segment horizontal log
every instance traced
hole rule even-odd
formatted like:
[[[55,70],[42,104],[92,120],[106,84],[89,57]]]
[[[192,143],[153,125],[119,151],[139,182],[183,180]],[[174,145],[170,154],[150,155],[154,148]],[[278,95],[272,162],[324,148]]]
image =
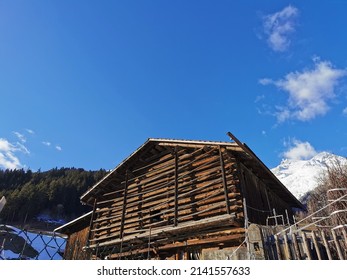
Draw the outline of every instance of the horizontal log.
[[[141,209],[140,211],[135,210],[135,211],[126,214],[126,218],[125,223],[134,222],[145,223],[156,216],[162,215],[165,219],[169,219],[173,214],[174,206],[173,201],[169,203],[163,203],[158,205],[154,205],[150,208]],[[179,210],[189,208],[203,206],[205,205],[207,207],[212,203],[217,201],[224,202],[224,195],[222,194],[217,195],[220,191],[215,191],[217,192],[204,194],[200,195],[199,199],[190,203],[186,203],[192,199],[190,198],[183,200],[179,200]],[[98,229],[101,226],[110,226],[115,227],[119,226],[121,219],[121,211],[116,214],[111,211],[109,216],[98,217],[94,222],[94,223]],[[235,198],[240,197],[240,193],[229,193],[228,196],[231,202],[235,201]],[[149,214],[156,210],[160,210],[161,212],[154,215]],[[178,212],[179,216],[182,215],[182,212]],[[242,204],[241,199],[237,203]],[[141,219],[138,218],[141,217]]]
[[[97,244],[91,245],[88,247],[93,248],[97,246],[103,247],[104,246],[108,246],[118,244],[122,242],[128,242],[136,237],[140,239],[143,238],[148,238],[150,234],[152,239],[162,235],[165,235],[165,233],[178,234],[181,232],[185,232],[190,231],[194,234],[194,230],[216,226],[223,224],[232,224],[233,222],[234,215],[223,215],[216,217],[203,219],[203,220],[189,222],[183,223],[175,227],[170,226],[164,227],[157,229],[151,230],[144,233],[138,235],[126,236],[122,239],[115,239],[105,242]],[[117,236],[117,235],[108,237],[111,238]],[[96,240],[90,240],[93,242]]]

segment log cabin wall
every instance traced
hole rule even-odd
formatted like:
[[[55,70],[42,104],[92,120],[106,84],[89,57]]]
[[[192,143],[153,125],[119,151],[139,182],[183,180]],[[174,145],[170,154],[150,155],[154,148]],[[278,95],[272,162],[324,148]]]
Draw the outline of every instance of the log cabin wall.
[[[105,193],[97,198],[91,226],[90,239],[90,248],[99,248],[100,257],[117,258],[124,256],[135,255],[141,252],[147,252],[150,242],[156,248],[168,250],[182,246],[179,242],[187,244],[189,240],[193,245],[203,246],[212,246],[205,238],[210,237],[211,242],[231,242],[235,239],[239,240],[241,234],[233,237],[230,229],[241,227],[243,232],[243,209],[241,193],[238,180],[236,159],[221,146],[182,147],[158,142],[144,158],[138,158],[132,165],[128,165],[124,170],[120,180],[112,182],[114,190]],[[163,232],[167,232],[165,236],[161,236]],[[177,245],[171,246],[172,242]]]
[[[255,174],[247,167],[243,164],[239,162],[239,171],[240,180],[242,185],[240,189],[241,189],[246,202],[248,219],[250,223],[254,223],[262,225],[266,225],[267,218],[275,215],[273,211],[275,209],[276,215],[281,215],[285,218],[287,217],[287,213],[291,218],[292,214],[291,206],[278,197],[278,196],[260,177]],[[273,224],[275,220],[268,220],[268,224]]]
[[[64,259],[67,260],[89,260],[90,258],[90,253],[84,249],[87,244],[88,240],[89,228],[87,225],[86,227],[69,235],[66,246],[65,245],[64,255]]]

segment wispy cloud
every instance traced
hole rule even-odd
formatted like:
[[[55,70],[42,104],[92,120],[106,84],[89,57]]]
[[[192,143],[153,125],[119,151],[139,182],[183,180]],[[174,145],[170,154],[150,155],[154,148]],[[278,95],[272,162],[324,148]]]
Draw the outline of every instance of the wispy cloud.
[[[306,69],[301,72],[292,72],[288,74],[282,79],[278,80],[274,80],[266,78],[258,80],[261,85],[268,85],[272,84],[281,90],[286,92],[289,96],[287,103],[288,104],[276,106],[277,110],[276,115],[278,122],[283,122],[289,119],[296,119],[302,121],[307,121],[326,114],[329,109],[329,101],[336,97],[335,91],[342,77],[347,76],[347,71],[343,69],[337,69],[328,61],[322,61],[316,58],[314,61],[314,65],[313,69]]]
[[[42,141],[42,144],[46,146],[51,146],[51,142],[46,141]]]
[[[343,115],[347,116],[347,106],[343,111]]]
[[[309,159],[316,155],[318,153],[317,152],[313,146],[308,142],[303,142],[294,138],[289,141],[290,142],[285,142],[284,145],[288,149],[281,155],[285,158],[295,160],[302,160]]]
[[[28,154],[30,153],[28,149],[21,143],[18,142],[14,144],[15,143],[10,143],[7,139],[1,138],[0,139],[0,168],[9,169],[17,169],[22,167],[22,164],[21,164],[19,159],[17,153],[21,153]]]
[[[35,134],[35,132],[31,129],[26,129],[26,131],[30,134]]]
[[[287,50],[291,42],[288,36],[295,31],[295,25],[296,19],[300,11],[295,7],[289,5],[282,10],[278,12],[264,16],[263,19],[263,24],[264,32],[267,37],[267,41],[272,50],[278,52],[282,52]]]
[[[25,136],[22,134],[18,132],[14,131],[13,134],[15,134],[19,140],[23,143],[25,143],[27,141]]]
[[[42,141],[41,143],[46,146],[49,147],[53,146],[52,145],[52,143],[48,141]],[[59,145],[54,145],[54,148],[58,151],[62,151],[62,147]]]

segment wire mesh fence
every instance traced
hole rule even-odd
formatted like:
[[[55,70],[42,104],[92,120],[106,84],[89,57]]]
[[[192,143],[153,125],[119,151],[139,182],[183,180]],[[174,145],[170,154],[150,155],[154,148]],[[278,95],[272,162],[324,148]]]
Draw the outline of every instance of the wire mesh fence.
[[[20,229],[12,226],[0,224],[0,260],[18,260],[22,259],[27,260],[62,260],[64,251],[66,244],[66,238],[53,232],[41,232],[29,231],[24,229]]]

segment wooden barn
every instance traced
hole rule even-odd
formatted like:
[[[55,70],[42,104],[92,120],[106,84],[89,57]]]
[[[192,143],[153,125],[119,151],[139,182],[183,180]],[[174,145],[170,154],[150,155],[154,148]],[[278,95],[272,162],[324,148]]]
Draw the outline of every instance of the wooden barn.
[[[209,259],[224,258],[245,241],[248,225],[252,223],[262,225],[275,222],[268,218],[274,214],[291,219],[295,208],[303,209],[302,205],[285,187],[250,149],[229,133],[234,142],[223,142],[159,139],[149,139],[81,197],[81,202],[94,208],[92,212],[57,229],[58,232],[70,235],[65,254],[65,259]]]

